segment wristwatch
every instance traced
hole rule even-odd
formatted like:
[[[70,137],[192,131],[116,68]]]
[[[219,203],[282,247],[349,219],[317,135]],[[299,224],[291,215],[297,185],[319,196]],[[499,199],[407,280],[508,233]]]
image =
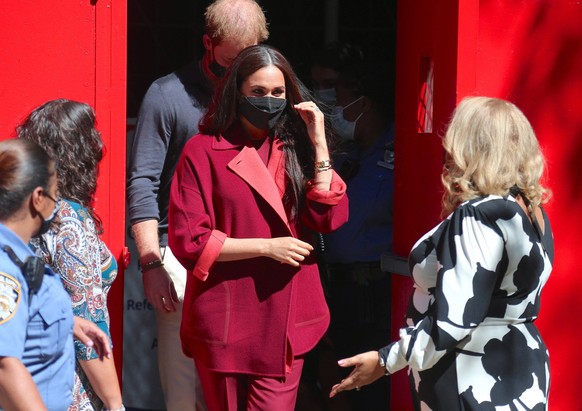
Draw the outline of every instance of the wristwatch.
[[[381,368],[384,369],[384,375],[386,376],[390,375],[389,371],[386,368],[386,362],[381,352],[379,350],[378,353],[378,358],[379,356],[378,363]]]

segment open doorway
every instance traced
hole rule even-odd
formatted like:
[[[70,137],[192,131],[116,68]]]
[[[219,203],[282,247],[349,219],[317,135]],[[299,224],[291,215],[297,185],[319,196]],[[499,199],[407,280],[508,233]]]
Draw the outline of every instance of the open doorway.
[[[393,64],[395,57],[396,31],[396,0],[296,0],[292,2],[283,2],[275,0],[258,0],[268,19],[270,35],[267,43],[279,49],[287,57],[302,80],[309,86],[309,67],[314,54],[328,42],[335,40],[352,42],[359,45],[367,56],[372,57],[383,64]],[[163,2],[156,0],[128,0],[127,101],[128,131],[137,116],[142,98],[153,81],[202,56],[203,13],[210,0],[174,0]],[[133,255],[131,266],[125,271],[124,353],[123,380],[124,401],[129,408],[137,410],[163,410],[163,401],[157,373],[155,322],[152,306],[145,300],[141,283],[141,276],[137,264],[137,253],[128,228],[127,243]]]
[[[364,2],[360,0],[296,0],[292,2],[283,2],[275,0],[259,0],[269,22],[270,36],[267,43],[279,49],[292,63],[298,74],[307,82],[307,71],[311,58],[327,41],[336,40],[354,42],[362,47],[366,55],[375,55],[385,62],[393,61],[395,54],[396,24],[396,0],[372,0]],[[128,117],[136,117],[144,93],[154,80],[201,56],[203,49],[201,39],[203,32],[203,13],[210,1],[176,0],[165,2],[154,0],[128,0],[128,90],[127,109]]]

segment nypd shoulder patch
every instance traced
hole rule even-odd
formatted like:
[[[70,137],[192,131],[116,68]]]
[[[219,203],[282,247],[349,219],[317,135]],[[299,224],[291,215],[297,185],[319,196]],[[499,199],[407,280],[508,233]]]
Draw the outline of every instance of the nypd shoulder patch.
[[[6,273],[0,272],[0,324],[7,322],[14,314],[20,302],[22,290],[20,282],[12,276]]]

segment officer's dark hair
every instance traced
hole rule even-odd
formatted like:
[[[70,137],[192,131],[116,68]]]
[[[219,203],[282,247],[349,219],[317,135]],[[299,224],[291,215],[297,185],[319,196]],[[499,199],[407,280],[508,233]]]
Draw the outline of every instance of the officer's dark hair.
[[[32,193],[36,187],[41,187],[48,192],[50,179],[55,173],[54,163],[47,154],[45,150],[32,141],[9,139],[0,142],[0,221],[6,221],[20,210],[26,197]]]

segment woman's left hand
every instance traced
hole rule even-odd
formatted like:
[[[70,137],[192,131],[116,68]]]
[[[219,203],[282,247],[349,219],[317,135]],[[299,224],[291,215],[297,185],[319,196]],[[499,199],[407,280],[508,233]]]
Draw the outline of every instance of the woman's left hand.
[[[109,339],[107,336],[97,325],[92,322],[77,316],[74,316],[74,320],[73,337],[81,342],[88,347],[92,347],[97,353],[101,359],[105,358],[111,358],[111,349]]]
[[[298,112],[304,122],[305,122],[307,130],[311,140],[314,145],[322,144],[326,144],[325,136],[324,115],[315,103],[311,101],[307,101],[296,104],[294,107]]]
[[[331,397],[342,391],[355,389],[359,390],[360,387],[370,384],[385,375],[385,369],[379,365],[379,355],[378,351],[371,351],[349,358],[338,361],[338,364],[342,367],[348,367],[355,366],[350,375],[341,381],[340,383],[333,386],[329,395]]]

